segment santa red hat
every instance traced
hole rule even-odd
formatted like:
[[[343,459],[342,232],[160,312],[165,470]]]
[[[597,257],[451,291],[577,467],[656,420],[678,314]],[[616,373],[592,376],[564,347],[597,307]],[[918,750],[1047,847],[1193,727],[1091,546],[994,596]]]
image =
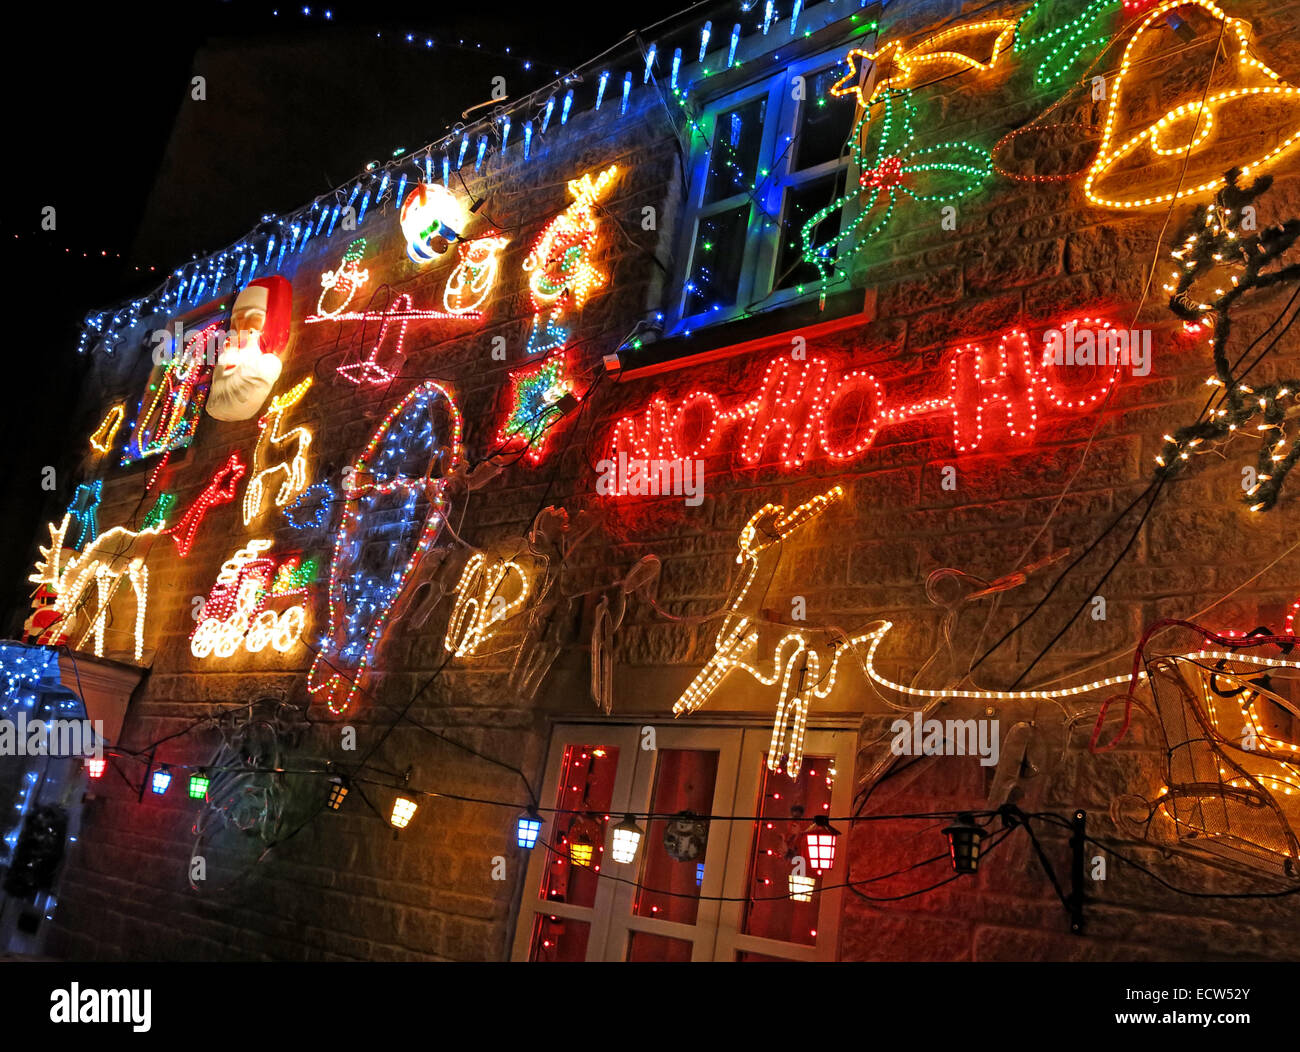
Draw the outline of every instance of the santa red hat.
[[[251,281],[236,297],[232,310],[232,315],[242,306],[258,306],[266,312],[266,320],[259,342],[260,349],[265,353],[280,354],[288,343],[292,309],[292,289],[289,281],[279,274]]]

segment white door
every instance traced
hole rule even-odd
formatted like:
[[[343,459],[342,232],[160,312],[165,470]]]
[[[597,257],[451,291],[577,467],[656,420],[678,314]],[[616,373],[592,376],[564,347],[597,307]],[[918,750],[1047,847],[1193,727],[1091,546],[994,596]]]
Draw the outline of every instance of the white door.
[[[541,802],[551,808],[529,864],[513,954],[515,960],[834,960],[843,877],[846,871],[847,837],[829,872],[813,872],[804,860],[803,832],[816,814],[843,815],[851,804],[852,731],[809,731],[805,740],[806,758],[798,779],[766,770],[769,729],[680,724],[620,726],[605,723],[556,727]],[[633,862],[620,865],[611,859],[612,830],[630,811],[644,834]],[[695,818],[740,815],[745,821]]]

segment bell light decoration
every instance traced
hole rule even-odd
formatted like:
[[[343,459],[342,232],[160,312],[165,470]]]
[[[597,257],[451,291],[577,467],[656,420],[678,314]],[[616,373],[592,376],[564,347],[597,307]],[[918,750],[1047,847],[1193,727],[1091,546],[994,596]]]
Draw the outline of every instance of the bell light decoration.
[[[611,854],[614,861],[621,864],[629,864],[634,858],[644,831],[634,821],[631,815],[627,815],[622,822],[618,823],[612,830],[612,837]]]
[[[162,795],[166,793],[172,779],[172,775],[166,765],[162,765],[152,774],[151,787],[152,792],[158,795]]]
[[[975,824],[972,816],[968,814],[961,814],[958,819],[957,823],[944,829],[949,842],[951,862],[957,874],[975,874],[978,870],[981,842],[986,834],[985,830]]]
[[[452,190],[438,184],[421,182],[411,190],[402,206],[399,220],[401,229],[407,243],[408,256],[414,262],[422,265],[440,258],[461,238],[469,220],[469,212],[460,198]]]
[[[390,822],[394,828],[401,829],[406,827],[419,807],[414,800],[403,796],[397,796],[394,801]]]
[[[818,815],[811,826],[805,832],[808,862],[812,869],[821,872],[830,870],[833,866],[836,850],[836,839],[841,833],[831,825],[825,815]]]
[[[536,845],[542,825],[542,819],[534,808],[530,808],[517,818],[517,842],[519,847],[530,850]]]

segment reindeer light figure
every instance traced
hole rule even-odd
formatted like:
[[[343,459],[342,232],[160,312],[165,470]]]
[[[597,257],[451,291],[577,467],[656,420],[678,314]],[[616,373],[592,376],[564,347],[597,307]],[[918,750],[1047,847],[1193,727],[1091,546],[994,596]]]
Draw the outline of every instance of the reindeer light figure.
[[[79,648],[93,635],[95,656],[102,657],[104,652],[104,636],[111,603],[123,579],[129,582],[135,599],[134,642],[134,660],[138,663],[142,659],[148,592],[147,556],[154,542],[165,529],[166,521],[162,518],[147,528],[136,531],[120,525],[101,533],[78,554],[65,546],[64,541],[71,522],[70,514],[65,515],[59,526],[50,523],[51,545],[40,547],[40,558],[29,580],[39,585],[47,585],[58,594],[52,609],[67,623],[76,618],[94,585],[96,605],[86,628],[75,645]]]
[[[283,507],[307,487],[307,453],[313,440],[311,431],[301,426],[286,432],[281,431],[284,415],[305,396],[312,383],[312,377],[307,377],[291,389],[275,397],[259,422],[260,434],[254,450],[252,467],[243,502],[243,520],[246,527],[259,516],[267,487],[278,477],[283,479],[273,500],[277,507]],[[280,459],[268,463],[277,453]]]
[[[811,632],[790,631],[777,642],[769,660],[761,660],[758,651],[760,632],[756,618],[763,591],[754,587],[762,569],[769,580],[775,572],[785,538],[844,496],[838,485],[789,511],[783,505],[765,504],[748,521],[739,536],[737,563],[748,564],[734,592],[715,642],[715,652],[672,707],[675,716],[696,712],[734,671],[744,671],[764,687],[780,686],[767,762],[769,771],[781,771],[784,756],[786,774],[795,779],[802,766],[804,733],[811,699],[827,699],[834,687],[840,656],[848,649],[874,637],[875,632],[829,643],[830,653],[809,638]]]

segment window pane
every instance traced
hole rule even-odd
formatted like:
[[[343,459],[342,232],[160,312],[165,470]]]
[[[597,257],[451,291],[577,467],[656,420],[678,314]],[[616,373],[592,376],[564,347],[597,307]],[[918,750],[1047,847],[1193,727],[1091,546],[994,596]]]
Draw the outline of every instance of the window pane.
[[[748,191],[756,181],[767,102],[765,95],[717,115],[703,200],[705,204]]]
[[[816,815],[828,813],[832,792],[831,757],[805,757],[799,778],[792,780],[783,773],[774,773],[763,768],[756,830],[753,838],[743,934],[812,946],[816,943],[820,893],[826,874],[819,874],[807,863],[803,834]],[[804,884],[798,882],[794,859],[803,858]],[[807,901],[800,901],[793,896],[807,897]]]
[[[736,304],[744,254],[750,208],[747,204],[699,219],[692,257],[691,273],[687,284],[684,311],[685,317]]]
[[[540,913],[535,918],[529,961],[585,961],[590,930],[590,925],[586,922]]]
[[[844,174],[842,170],[833,175],[810,181],[801,186],[787,188],[784,195],[781,236],[774,289],[784,289],[817,281],[820,276],[816,267],[804,261],[802,235],[804,226],[811,218],[834,202],[842,191]],[[838,234],[841,221],[841,210],[836,210],[823,218],[816,228],[813,240],[813,246],[824,245]]]
[[[693,944],[689,941],[632,930],[629,934],[629,942],[626,960],[632,962],[689,962],[692,958]]]
[[[540,894],[545,900],[586,907],[593,906],[598,885],[609,808],[620,752],[615,746],[569,745],[565,750],[557,793],[554,832]]]
[[[837,97],[830,94],[830,87],[845,74],[847,68],[837,65],[806,77],[806,97],[802,105],[791,170],[803,170],[838,158],[844,153],[848,139],[853,130],[857,99],[855,94]]]
[[[702,884],[708,831],[708,824],[692,819],[655,819],[649,822],[645,842],[639,890],[634,908],[635,915],[689,924],[697,922],[699,888]],[[655,784],[650,811],[657,814],[711,813],[719,759],[717,751],[662,749],[657,754]]]

